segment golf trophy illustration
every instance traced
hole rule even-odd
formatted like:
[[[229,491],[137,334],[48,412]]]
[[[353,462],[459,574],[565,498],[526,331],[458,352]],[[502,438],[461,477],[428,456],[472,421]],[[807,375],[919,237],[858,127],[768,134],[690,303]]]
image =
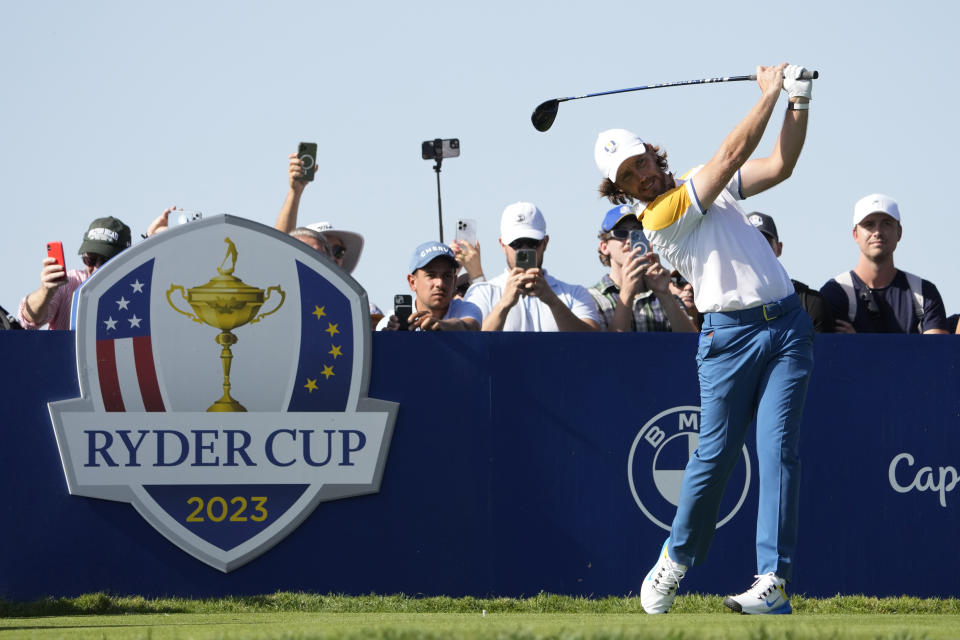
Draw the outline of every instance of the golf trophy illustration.
[[[217,270],[218,274],[205,284],[185,290],[182,285],[172,284],[166,294],[168,302],[174,310],[197,322],[206,324],[221,331],[214,340],[222,347],[220,356],[223,372],[223,395],[206,410],[209,412],[245,412],[246,408],[230,395],[230,370],[233,356],[230,347],[239,340],[231,331],[246,324],[253,324],[274,313],[285,303],[285,293],[279,285],[270,286],[265,290],[246,284],[233,274],[238,256],[236,245],[228,238],[224,238],[228,246],[226,256]],[[257,315],[261,307],[270,299],[272,291],[276,291],[281,298],[273,310]],[[171,296],[177,289],[193,310],[194,314],[179,309]]]

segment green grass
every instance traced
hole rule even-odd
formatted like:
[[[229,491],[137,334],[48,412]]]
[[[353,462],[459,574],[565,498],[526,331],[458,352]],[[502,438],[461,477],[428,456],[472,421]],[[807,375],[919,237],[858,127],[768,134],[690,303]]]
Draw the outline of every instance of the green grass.
[[[465,598],[390,596],[351,596],[286,593],[258,596],[194,600],[170,598],[150,600],[138,597],[116,597],[98,593],[71,599],[45,599],[29,603],[0,602],[0,638],[81,638],[138,639],[195,638],[201,640],[244,638],[263,639],[378,638],[389,640],[412,638],[595,639],[617,638],[690,639],[843,638],[935,639],[960,637],[960,600],[840,596],[822,600],[793,595],[794,616],[751,617],[727,613],[719,596],[685,595],[678,598],[670,615],[652,617],[642,613],[638,597],[592,599],[542,594],[529,598]]]

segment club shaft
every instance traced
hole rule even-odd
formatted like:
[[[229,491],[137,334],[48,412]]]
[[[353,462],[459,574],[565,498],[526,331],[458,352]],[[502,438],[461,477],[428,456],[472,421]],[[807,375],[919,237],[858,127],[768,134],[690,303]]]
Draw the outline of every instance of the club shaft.
[[[557,99],[558,103],[571,100],[623,93],[644,90],[677,86],[683,86],[713,83],[747,81],[753,81],[757,79],[755,74],[746,75],[717,77],[683,81],[678,81],[655,84],[588,94]],[[817,71],[806,71],[803,78],[817,78],[819,74]]]

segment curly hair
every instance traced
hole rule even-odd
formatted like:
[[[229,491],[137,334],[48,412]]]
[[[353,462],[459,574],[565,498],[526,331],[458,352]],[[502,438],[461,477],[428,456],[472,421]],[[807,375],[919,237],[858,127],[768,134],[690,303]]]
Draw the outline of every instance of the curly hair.
[[[598,189],[600,196],[606,198],[612,203],[616,205],[630,204],[637,200],[632,196],[628,195],[619,188],[616,183],[608,178],[604,178]],[[669,170],[666,151],[655,145],[645,143],[645,147],[647,152],[655,154],[657,159],[657,167],[666,174]]]

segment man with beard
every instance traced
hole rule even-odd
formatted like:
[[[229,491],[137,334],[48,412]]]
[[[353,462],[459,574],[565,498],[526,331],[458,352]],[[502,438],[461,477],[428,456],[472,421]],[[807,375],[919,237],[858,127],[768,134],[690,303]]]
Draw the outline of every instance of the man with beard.
[[[792,574],[798,524],[799,471],[799,426],[813,359],[811,321],[803,309],[789,277],[762,235],[752,226],[736,201],[765,191],[791,175],[805,140],[812,82],[800,79],[802,67],[781,65],[756,69],[761,98],[722,143],[720,149],[705,165],[676,180],[668,170],[665,152],[621,128],[599,133],[594,158],[604,178],[599,191],[615,204],[638,202],[637,212],[652,247],[693,284],[696,306],[704,315],[697,356],[701,395],[699,444],[686,466],[678,507],[669,536],[641,587],[641,602],[648,614],[668,612],[687,568],[705,561],[715,530],[719,503],[729,476],[740,456],[750,422],[756,413],[760,485],[756,544],[758,577],[748,591],[725,599],[725,606],[742,613],[791,613],[784,586]],[[769,157],[752,159],[783,88],[789,94],[789,104],[779,136]]]

